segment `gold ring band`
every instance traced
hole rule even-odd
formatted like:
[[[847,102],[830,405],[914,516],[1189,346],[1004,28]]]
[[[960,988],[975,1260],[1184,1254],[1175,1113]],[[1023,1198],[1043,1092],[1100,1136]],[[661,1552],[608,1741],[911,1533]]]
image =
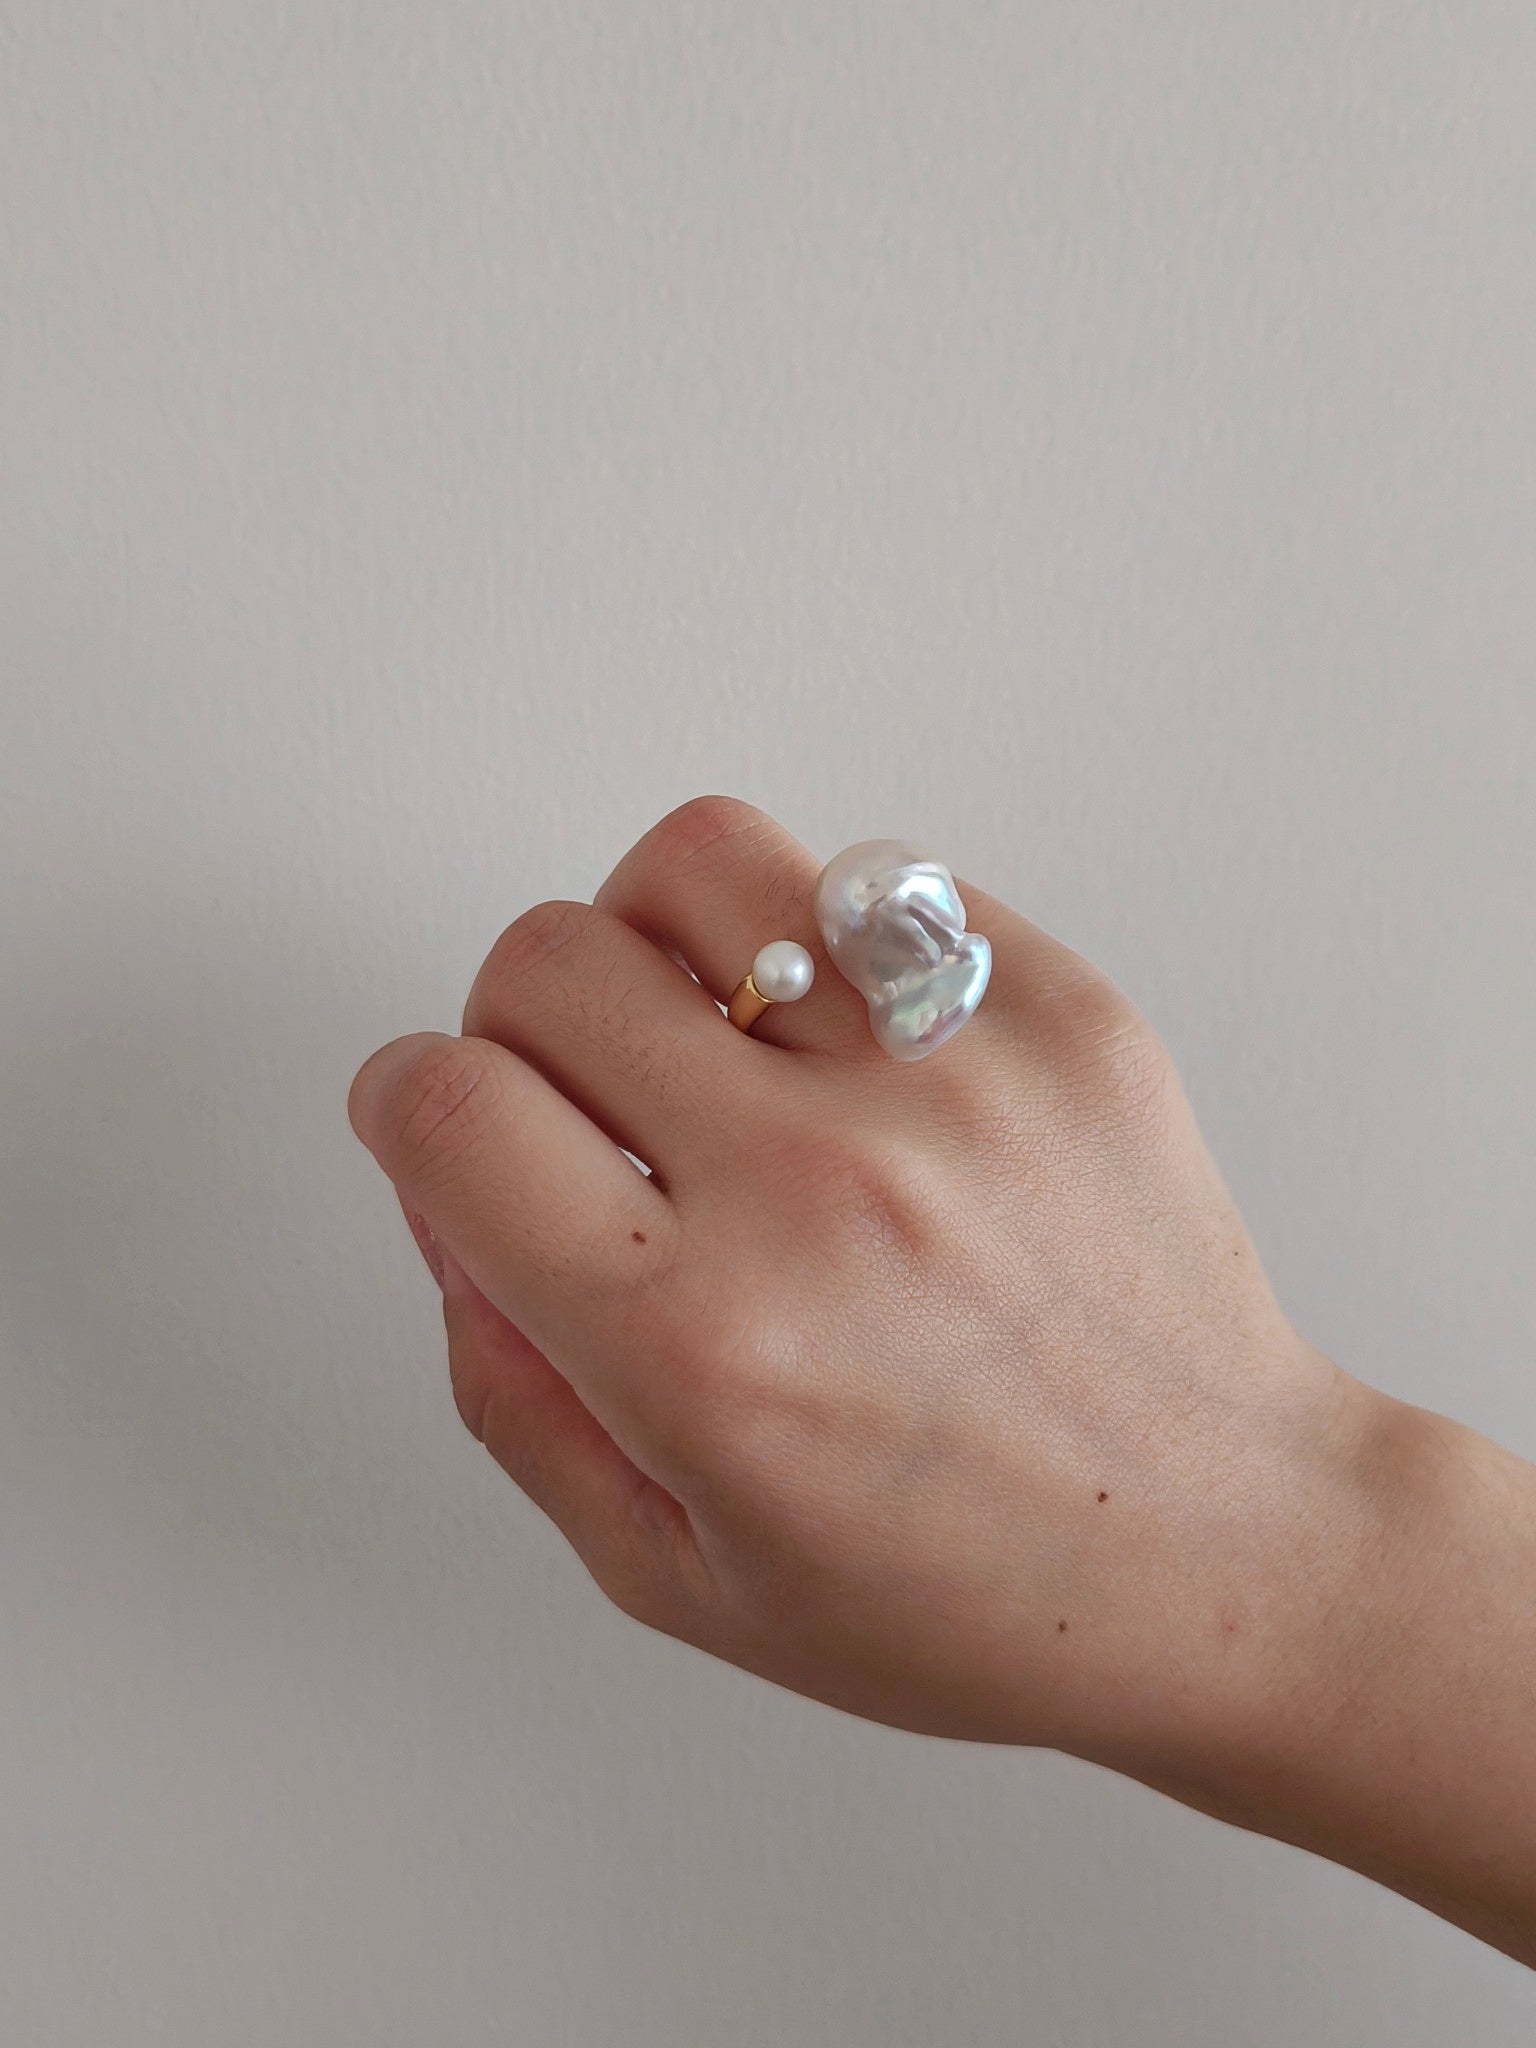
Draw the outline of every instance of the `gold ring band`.
[[[737,985],[729,1000],[726,1013],[730,1023],[743,1032],[750,1033],[754,1025],[772,1004],[772,1000],[760,993],[750,971]]]

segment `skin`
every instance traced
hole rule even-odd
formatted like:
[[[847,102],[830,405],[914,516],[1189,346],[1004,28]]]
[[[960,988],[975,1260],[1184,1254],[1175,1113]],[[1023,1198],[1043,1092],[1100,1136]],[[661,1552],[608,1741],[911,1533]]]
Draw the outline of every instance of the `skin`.
[[[819,861],[766,815],[713,796],[671,813],[627,854],[591,903],[543,903],[503,932],[474,982],[458,1036],[424,1032],[389,1043],[363,1065],[349,1095],[352,1125],[393,1184],[442,1287],[453,1390],[464,1423],[566,1536],[609,1599],[644,1623],[844,1711],[935,1736],[1054,1747],[1128,1773],[1190,1804],[1352,1865],[1532,1963],[1536,1951],[1536,1470],[1455,1424],[1367,1389],[1298,1335],[1279,1306],[1161,1043],[1136,1008],[1085,959],[962,879],[969,924],[993,940],[994,976],[976,1017],[930,1059],[898,1066],[873,1044],[862,1000],[824,960],[810,908]],[[814,990],[739,1034],[718,1010],[762,942],[799,937],[819,961]]]

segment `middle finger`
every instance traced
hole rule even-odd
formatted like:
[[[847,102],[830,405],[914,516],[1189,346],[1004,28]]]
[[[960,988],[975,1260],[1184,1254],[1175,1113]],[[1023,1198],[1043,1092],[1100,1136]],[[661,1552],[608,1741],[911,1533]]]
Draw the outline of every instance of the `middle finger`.
[[[808,849],[765,813],[731,798],[708,797],[692,800],[654,826],[623,858],[596,894],[595,902],[686,963],[717,1001],[725,1003],[765,942],[787,937],[810,950],[817,972],[810,993],[793,1003],[772,1005],[755,1027],[753,1037],[783,1047],[830,1052],[841,1059],[875,1054],[864,1002],[830,963],[816,928],[812,901],[820,866]]]

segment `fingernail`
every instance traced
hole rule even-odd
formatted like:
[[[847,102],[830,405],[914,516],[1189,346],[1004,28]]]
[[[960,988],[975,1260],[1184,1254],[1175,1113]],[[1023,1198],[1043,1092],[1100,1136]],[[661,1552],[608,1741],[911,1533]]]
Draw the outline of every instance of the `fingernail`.
[[[446,1248],[439,1247],[440,1269],[439,1278],[445,1300],[449,1302],[462,1301],[475,1292],[463,1268]]]
[[[406,1211],[407,1221],[418,1246],[433,1276],[441,1289],[445,1283],[445,1254],[430,1227],[422,1216],[414,1212]]]

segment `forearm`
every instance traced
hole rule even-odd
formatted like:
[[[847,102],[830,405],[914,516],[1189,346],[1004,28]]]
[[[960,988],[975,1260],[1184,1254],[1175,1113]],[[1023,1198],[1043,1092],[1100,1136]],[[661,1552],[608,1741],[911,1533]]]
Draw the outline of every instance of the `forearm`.
[[[1536,1965],[1536,1468],[1453,1421],[1371,1393],[1365,1397],[1348,1499],[1338,1513],[1344,1570],[1316,1587],[1316,1614],[1275,1630],[1277,1642],[1294,1642],[1297,1669],[1273,1672],[1273,1709],[1245,1718],[1229,1747],[1198,1756],[1129,1762],[1134,1775],[1219,1818],[1305,1847],[1388,1885],[1529,1964]]]

